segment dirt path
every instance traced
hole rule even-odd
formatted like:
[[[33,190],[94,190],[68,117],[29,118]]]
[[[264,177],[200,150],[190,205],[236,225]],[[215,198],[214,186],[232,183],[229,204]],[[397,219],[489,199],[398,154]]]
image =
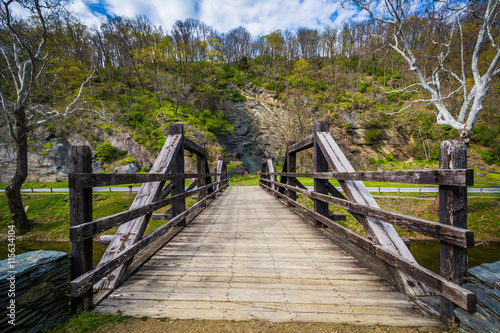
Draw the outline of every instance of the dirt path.
[[[267,332],[272,333],[276,332],[311,333],[325,332],[338,333],[343,332],[356,333],[380,333],[384,332],[391,333],[443,332],[443,330],[428,329],[424,328],[418,329],[412,329],[399,327],[375,326],[359,326],[343,324],[319,323],[303,323],[297,322],[275,323],[260,320],[242,321],[223,321],[201,320],[181,320],[137,318],[128,318],[119,323],[106,324],[99,327],[95,332],[104,333],[112,333],[133,332],[142,333],[165,332],[207,332],[205,333],[232,332],[239,333],[243,332],[256,333]],[[446,331],[451,333],[457,331]]]

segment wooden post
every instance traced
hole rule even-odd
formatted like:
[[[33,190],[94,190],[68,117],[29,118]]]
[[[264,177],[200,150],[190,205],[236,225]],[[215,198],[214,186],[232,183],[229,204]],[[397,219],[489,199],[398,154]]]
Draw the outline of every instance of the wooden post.
[[[329,132],[329,124],[326,122],[314,122],[314,172],[328,172],[328,162],[319,146],[317,142],[317,137],[316,133],[321,132]],[[314,208],[315,212],[328,217],[329,215],[328,203],[318,200],[314,200]],[[327,180],[314,179],[314,190],[315,192],[328,195],[328,188],[325,183]],[[319,220],[315,220],[315,227],[325,227]]]
[[[197,173],[205,173],[205,162],[206,156],[204,155],[197,155]],[[206,178],[201,176],[198,180],[198,187],[202,187],[206,185]],[[198,194],[198,202],[203,200],[206,196],[206,190],[201,190]],[[206,204],[203,204],[204,207],[206,207]]]
[[[215,173],[218,174],[215,178],[215,182],[218,182],[222,180],[223,178],[221,174],[223,173],[223,169],[224,161],[222,156],[219,156]],[[221,184],[217,184],[215,187],[215,190],[218,190],[221,186]]]
[[[449,186],[439,185],[439,205],[440,223],[451,225],[462,228],[467,228],[467,186]],[[459,285],[462,285],[467,274],[468,264],[468,253],[467,249],[441,242],[440,245],[440,274],[449,280]],[[467,169],[467,146],[463,141],[453,140],[449,141],[443,141],[440,145],[440,150],[439,169]],[[443,314],[449,319],[453,321],[453,312],[454,306],[450,301]]]
[[[286,172],[291,173],[295,173],[296,171],[296,153],[289,153],[287,148],[287,168]],[[288,197],[292,200],[296,201],[297,199],[297,193],[293,191],[288,191]],[[289,177],[287,179],[287,184],[291,186],[295,186],[295,178]],[[286,143],[288,147],[294,144],[296,142],[292,141],[290,141]],[[289,206],[293,206],[290,203]]]
[[[173,135],[180,134],[181,138],[179,150],[174,158],[173,162],[172,173],[185,173],[184,162],[184,144],[183,140],[184,130],[182,124],[171,124],[169,127],[169,135]],[[177,180],[172,180],[172,190],[171,195],[174,196],[185,192],[185,179],[179,179]],[[172,217],[174,217],[185,211],[185,199],[177,201],[171,205],[172,212]],[[182,227],[186,225],[186,220],[184,219],[177,225]]]
[[[70,209],[70,226],[76,226],[92,220],[92,188],[77,188],[75,182],[70,182],[69,187]],[[82,241],[78,241],[71,239],[71,280],[75,279],[93,268],[92,256],[93,252],[93,246],[92,237]],[[69,153],[68,168],[69,173],[92,173],[92,155],[89,146],[72,146]],[[79,308],[85,311],[91,310],[93,306],[93,290],[91,289],[79,297],[72,298],[71,305],[72,313],[76,313]]]

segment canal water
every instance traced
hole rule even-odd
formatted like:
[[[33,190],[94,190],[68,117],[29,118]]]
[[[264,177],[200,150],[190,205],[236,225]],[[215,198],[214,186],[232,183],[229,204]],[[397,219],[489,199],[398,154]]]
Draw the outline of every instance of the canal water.
[[[418,263],[423,266],[439,274],[439,257],[440,249],[439,242],[433,241],[425,241],[413,240],[411,243],[411,251]],[[487,244],[480,244],[475,248],[469,250],[469,268],[477,266],[483,263],[487,263],[500,261],[500,242],[491,242]],[[26,252],[38,250],[50,250],[66,252],[70,252],[70,242],[44,242],[22,241],[16,241],[16,254],[20,254]],[[100,259],[106,250],[106,246],[101,246],[94,242],[93,251],[93,258],[94,266],[97,265]],[[7,249],[7,243],[0,241],[0,260],[6,259],[8,254]]]

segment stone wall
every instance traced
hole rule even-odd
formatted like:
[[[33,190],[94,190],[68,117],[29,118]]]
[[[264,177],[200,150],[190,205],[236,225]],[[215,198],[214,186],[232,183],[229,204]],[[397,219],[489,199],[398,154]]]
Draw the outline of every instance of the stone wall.
[[[68,294],[70,267],[68,254],[63,252],[39,250],[22,254],[15,257],[15,262],[9,263],[7,259],[0,261],[0,305],[1,309],[0,332],[23,332],[32,333],[37,332],[51,325],[62,321],[70,316],[70,300]]]
[[[475,293],[477,297],[477,301],[476,312],[472,313],[467,312],[458,307],[454,312],[460,321],[460,325],[459,332],[500,332],[500,261],[494,263],[482,264],[468,270],[469,276],[466,283],[463,287]]]

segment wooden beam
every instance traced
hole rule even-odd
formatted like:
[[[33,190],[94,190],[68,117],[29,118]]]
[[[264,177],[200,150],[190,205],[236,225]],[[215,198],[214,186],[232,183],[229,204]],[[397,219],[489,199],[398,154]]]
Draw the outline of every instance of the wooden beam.
[[[215,188],[215,190],[218,190],[220,186],[219,183],[222,178],[223,164],[224,164],[223,157],[221,156],[219,156],[217,164],[216,171],[217,176],[215,178],[215,183],[217,184]]]
[[[136,242],[141,238],[149,220],[147,216],[143,216],[124,224],[119,227],[111,244],[109,245],[100,262],[104,263],[116,257],[122,251]],[[169,135],[150,172],[153,173],[167,173],[171,171],[173,166],[172,162],[174,157],[181,147],[181,134]],[[142,185],[131,206],[130,209],[135,209],[153,202],[157,200],[165,183],[161,181],[160,182],[146,183]],[[119,266],[117,270],[111,273],[103,280],[96,284],[96,289],[112,289],[120,282],[124,268]]]
[[[411,253],[397,233],[391,224],[369,217],[362,217],[360,221],[370,238],[388,250],[396,253],[407,260],[416,262]],[[318,144],[325,155],[332,170],[338,172],[356,172],[347,159],[338,145],[328,132],[315,133]],[[376,208],[380,208],[377,203],[366,187],[361,181],[339,180],[344,192],[350,201]],[[400,271],[391,271],[393,278],[393,282],[396,287],[408,296],[418,296],[429,295],[430,293],[425,287],[421,287],[413,278],[408,276]]]
[[[311,148],[313,148],[314,144],[314,135],[312,135],[308,137],[289,146],[289,153],[295,153]]]
[[[359,235],[351,230],[331,221],[327,217],[317,213],[301,205],[267,186],[267,189],[271,191],[287,201],[291,204],[305,211],[314,218],[320,220],[335,231],[376,256],[391,266],[400,270],[428,287],[435,292],[456,304],[467,311],[475,311],[476,307],[476,295],[468,290],[421,266],[417,263],[406,259],[366,238]]]
[[[92,188],[85,188],[70,186],[69,190],[70,206],[70,226],[74,227],[78,227],[92,220]],[[92,239],[83,240],[71,239],[71,278],[74,279],[82,275],[93,268],[93,264],[92,256],[93,254],[93,244]],[[69,173],[92,173],[92,155],[89,146],[72,146],[69,152],[68,163]],[[80,309],[87,311],[91,310],[93,306],[93,291],[90,290],[80,297],[72,299],[71,308],[73,314]]]
[[[290,172],[286,173],[275,173],[275,175],[285,177],[296,177],[322,179],[355,180],[360,181],[368,181],[391,182],[397,183],[420,184],[445,185],[454,186],[473,186],[474,182],[473,177],[473,169],[440,169],[436,170],[423,170],[383,171],[368,171],[346,172],[325,172],[303,173]]]
[[[469,230],[457,227],[442,224],[418,218],[397,213],[390,212],[377,208],[321,194],[284,185],[288,189],[307,196],[314,200],[318,200],[329,203],[353,212],[357,213],[362,216],[378,219],[388,223],[402,227],[408,230],[414,231],[429,236],[434,237],[440,240],[466,248],[474,247],[474,243],[473,232]]]
[[[185,137],[184,138],[184,149],[199,156],[206,156],[206,152],[204,148],[190,140]]]
[[[107,261],[98,263],[98,266],[75,279],[70,282],[70,296],[74,298],[81,295],[91,288],[94,284],[110,274],[118,268],[122,266],[140,252],[146,247],[164,234],[167,229],[176,225],[189,214],[199,208],[204,202],[219,193],[217,190],[203,200],[197,203],[182,213],[175,217],[170,221],[149,234],[134,244],[128,247],[115,257]],[[222,187],[218,190],[221,191]]]
[[[328,162],[324,154],[319,145],[317,133],[322,132],[328,132],[329,126],[327,122],[314,122],[314,172],[328,172]],[[314,199],[314,210],[315,212],[324,216],[328,216],[329,212],[328,203],[322,200]],[[328,194],[328,190],[326,186],[327,181],[320,179],[314,178],[314,192],[322,194]],[[315,227],[324,227],[320,220],[316,220]]]
[[[295,173],[296,171],[296,153],[290,152],[290,148],[289,147],[296,143],[292,141],[287,143],[287,154],[286,154],[288,161],[287,167],[286,171],[289,173]],[[287,184],[293,186],[299,183],[301,182],[297,183],[297,179],[292,177],[287,177]],[[291,200],[295,200],[296,202],[297,196],[296,198],[296,193],[292,191],[288,191],[288,196]]]
[[[209,177],[214,176],[217,174],[207,172],[209,173],[192,173],[170,174],[159,174],[155,173],[143,174],[92,174],[76,173],[68,175],[70,187],[89,188],[93,187],[115,185],[139,183],[158,182],[162,182],[181,179],[190,178]]]
[[[182,174],[185,172],[184,159],[184,130],[183,125],[179,124],[169,126],[169,135],[180,135],[179,150],[174,156],[172,162],[172,173],[177,173]],[[171,195],[174,196],[185,192],[185,178],[181,179],[171,180],[172,190]],[[185,196],[183,199],[173,202],[171,208],[173,218],[174,217],[185,211],[186,204],[185,203]],[[179,226],[183,227],[186,225],[186,221],[187,220],[183,219],[179,222]]]

